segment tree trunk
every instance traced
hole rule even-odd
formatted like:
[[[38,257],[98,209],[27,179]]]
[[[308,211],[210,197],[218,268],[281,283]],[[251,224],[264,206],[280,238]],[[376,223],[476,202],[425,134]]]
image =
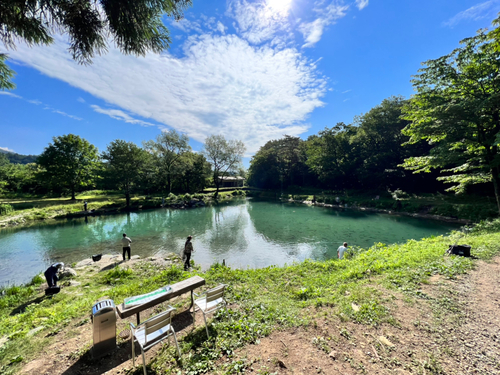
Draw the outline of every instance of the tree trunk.
[[[491,170],[492,177],[497,205],[498,210],[500,215],[500,177],[499,175],[500,171],[498,167],[492,167]]]
[[[76,200],[75,194],[75,190],[73,187],[71,190],[72,197],[71,200]]]
[[[214,174],[214,182],[216,186],[216,192],[214,196],[216,198],[218,197],[219,191],[220,182],[218,176],[219,175]]]
[[[130,193],[128,190],[125,195],[126,195],[126,207],[129,208],[130,206]]]

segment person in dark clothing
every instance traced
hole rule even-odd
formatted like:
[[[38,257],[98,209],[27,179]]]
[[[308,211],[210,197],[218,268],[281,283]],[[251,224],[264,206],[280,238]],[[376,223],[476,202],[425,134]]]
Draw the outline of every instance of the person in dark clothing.
[[[60,262],[59,263],[55,263],[50,266],[45,272],[44,274],[49,288],[57,285],[57,283],[58,279],[57,274],[60,270],[64,268],[64,263]]]
[[[84,211],[87,211],[87,207],[88,205],[87,201],[84,201]]]
[[[190,266],[190,263],[191,255],[194,250],[193,251],[193,246],[191,240],[192,240],[192,236],[188,236],[185,244],[184,255],[184,260],[185,260],[184,264],[184,268],[186,271],[189,270]]]
[[[131,256],[131,243],[132,241],[124,232],[122,240],[123,250],[123,261],[127,260],[126,259],[126,252],[128,255],[128,260],[130,260]]]

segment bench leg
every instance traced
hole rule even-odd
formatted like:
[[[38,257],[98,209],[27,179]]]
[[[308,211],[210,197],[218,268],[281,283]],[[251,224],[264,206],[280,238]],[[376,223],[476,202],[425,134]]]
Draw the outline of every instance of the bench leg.
[[[195,308],[194,303],[193,290],[191,290],[191,304],[189,308],[189,310],[190,312],[192,307],[193,309],[193,328],[195,325]]]
[[[192,307],[193,309],[193,313],[194,311],[194,299],[193,290],[191,290],[191,304],[189,308],[189,311]]]
[[[137,325],[141,324],[140,323],[140,312],[138,312],[136,313]]]

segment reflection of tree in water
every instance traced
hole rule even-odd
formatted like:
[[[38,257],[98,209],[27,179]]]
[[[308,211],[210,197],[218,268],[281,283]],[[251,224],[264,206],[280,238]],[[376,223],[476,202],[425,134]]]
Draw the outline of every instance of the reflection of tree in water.
[[[286,245],[295,244],[299,242],[306,242],[310,240],[309,227],[312,222],[310,217],[302,215],[298,212],[305,207],[301,207],[277,203],[267,203],[259,202],[249,209],[250,218],[256,231],[260,233],[267,241],[276,243],[282,245]],[[268,207],[273,204],[276,207]]]
[[[210,252],[215,255],[224,255],[230,252],[238,252],[242,251],[248,247],[248,243],[245,234],[245,230],[247,226],[247,205],[242,205],[234,206],[221,204],[213,207],[213,214],[214,220],[210,231],[207,231],[206,237],[206,241],[209,247]]]

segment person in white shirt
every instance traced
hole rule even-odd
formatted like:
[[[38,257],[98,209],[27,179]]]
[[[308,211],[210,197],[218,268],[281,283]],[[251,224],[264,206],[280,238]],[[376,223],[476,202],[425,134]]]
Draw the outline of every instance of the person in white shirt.
[[[130,261],[131,255],[131,249],[130,245],[132,241],[131,240],[124,232],[122,240],[123,248],[123,261],[125,261],[125,256],[127,252],[128,254],[128,258]]]
[[[347,249],[348,244],[345,241],[342,246],[339,247],[337,251],[338,259],[343,259],[344,253]]]

